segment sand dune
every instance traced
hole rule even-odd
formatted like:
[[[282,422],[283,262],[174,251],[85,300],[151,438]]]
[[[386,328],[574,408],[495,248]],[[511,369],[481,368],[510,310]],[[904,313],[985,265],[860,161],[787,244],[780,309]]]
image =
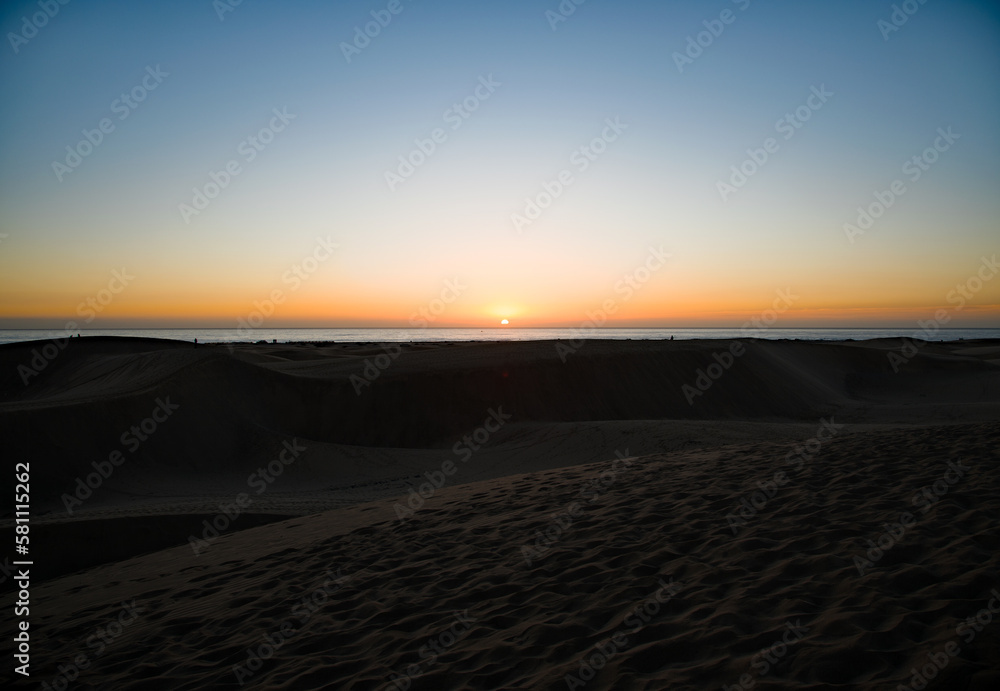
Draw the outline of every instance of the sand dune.
[[[487,481],[443,490],[405,521],[395,519],[391,501],[366,504],[248,530],[222,538],[199,558],[184,546],[63,578],[36,587],[39,678],[52,679],[78,649],[89,661],[76,688],[157,689],[245,688],[389,688],[390,679],[410,675],[410,689],[477,688],[561,689],[599,665],[587,688],[717,688],[751,679],[757,688],[895,688],[952,642],[961,649],[936,675],[935,689],[992,688],[1000,673],[1000,627],[960,627],[988,605],[1000,583],[998,424],[979,424],[906,431],[873,431],[833,438],[735,534],[727,516],[779,469],[792,444],[761,443],[704,451],[633,458]],[[916,522],[861,573],[856,562],[904,512],[915,513]],[[950,461],[969,468],[924,514],[911,497],[943,478]],[[134,602],[139,613],[102,650],[85,642]]]
[[[930,688],[990,690],[1000,677],[1000,627],[961,628],[966,618],[1000,607],[999,538],[1000,346],[991,342],[927,343],[896,371],[886,354],[900,352],[901,342],[827,343],[745,341],[728,369],[709,370],[731,342],[588,342],[561,361],[557,343],[236,345],[208,347],[149,339],[73,339],[25,385],[18,371],[43,344],[0,346],[0,435],[14,456],[32,465],[34,684],[73,676],[74,653],[86,662],[72,688],[394,688],[427,689],[478,688],[887,688],[911,684],[912,671],[944,660]],[[697,395],[699,371],[722,374]],[[6,594],[1,617],[8,626],[13,598]],[[9,517],[0,524],[3,539],[12,540]]]
[[[246,471],[278,451],[285,440],[296,436],[318,443],[380,448],[441,449],[482,424],[490,409],[502,408],[517,423],[648,420],[811,421],[828,414],[852,423],[994,420],[1000,410],[1000,369],[973,342],[952,346],[931,343],[896,373],[885,355],[899,343],[849,344],[745,341],[746,352],[703,393],[686,397],[683,386],[696,386],[699,371],[709,370],[729,342],[589,342],[562,361],[554,342],[430,345],[403,345],[394,360],[378,345],[209,347],[141,339],[71,339],[64,350],[25,385],[17,367],[30,363],[41,343],[0,346],[0,429],[16,453],[31,453],[48,474],[43,486],[73,477],[90,464],[85,458],[102,456],[121,446],[121,434],[152,414],[161,399],[179,407],[166,423],[171,434],[153,435],[134,452],[140,462],[209,472]],[[378,375],[360,388],[367,367]],[[380,354],[390,364],[382,371],[374,363]]]

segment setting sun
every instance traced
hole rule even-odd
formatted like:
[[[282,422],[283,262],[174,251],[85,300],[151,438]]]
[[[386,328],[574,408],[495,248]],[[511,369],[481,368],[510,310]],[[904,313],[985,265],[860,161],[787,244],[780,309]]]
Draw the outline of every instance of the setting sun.
[[[507,325],[509,324],[509,320],[505,319],[504,319],[499,322],[503,325]]]

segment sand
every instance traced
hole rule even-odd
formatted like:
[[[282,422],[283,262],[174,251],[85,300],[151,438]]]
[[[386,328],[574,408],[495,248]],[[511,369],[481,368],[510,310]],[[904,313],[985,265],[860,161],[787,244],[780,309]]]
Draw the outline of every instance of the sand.
[[[33,688],[130,689],[260,688],[407,689],[917,688],[926,674],[931,689],[1000,689],[1000,422],[1000,343],[920,343],[917,354],[900,364],[900,340],[836,343],[741,341],[742,350],[725,369],[730,342],[587,342],[569,354],[561,343],[238,345],[232,348],[139,339],[75,338],[25,384],[18,370],[43,343],[0,346],[0,433],[13,459],[30,459],[32,484],[31,679]],[[6,632],[16,625],[7,577],[0,618]],[[2,680],[13,677],[10,636],[4,636]],[[14,528],[8,511],[0,528],[10,545]]]

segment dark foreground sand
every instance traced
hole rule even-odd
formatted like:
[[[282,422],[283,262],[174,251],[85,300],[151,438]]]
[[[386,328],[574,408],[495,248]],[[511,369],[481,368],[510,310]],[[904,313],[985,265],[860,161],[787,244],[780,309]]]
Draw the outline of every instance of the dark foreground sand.
[[[831,344],[751,341],[701,396],[685,391],[731,342],[589,342],[563,360],[553,343],[421,345],[217,346],[123,339],[75,339],[25,384],[19,369],[43,343],[0,347],[0,429],[9,463],[30,460],[32,480],[31,678],[15,680],[28,688],[133,689],[265,688],[407,689],[922,688],[961,689],[1000,689],[1000,343],[925,344],[895,372],[888,354],[900,352],[900,341]],[[3,635],[1,681],[12,678],[13,580],[5,576],[0,618]],[[1,533],[13,545],[11,503],[5,502]]]

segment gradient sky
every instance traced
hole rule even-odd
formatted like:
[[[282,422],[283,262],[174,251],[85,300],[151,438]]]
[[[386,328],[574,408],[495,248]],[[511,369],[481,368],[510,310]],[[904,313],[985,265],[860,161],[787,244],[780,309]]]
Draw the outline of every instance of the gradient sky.
[[[406,326],[421,308],[438,307],[432,326],[493,326],[506,316],[513,326],[574,326],[608,301],[616,309],[608,326],[735,326],[771,307],[780,289],[798,296],[776,326],[911,326],[945,308],[953,326],[1000,326],[1000,278],[985,282],[960,311],[947,295],[970,278],[1000,246],[1000,10],[995,2],[928,0],[894,32],[885,33],[895,4],[887,1],[585,2],[552,29],[559,0],[399,0],[400,12],[348,62],[342,45],[392,2],[245,1],[220,15],[227,0],[76,0],[32,31],[39,2],[4,2],[0,54],[0,327],[59,328],[70,318],[82,326],[234,326],[278,290],[282,299],[263,326]],[[850,239],[844,227],[897,179],[907,188],[870,228]],[[724,200],[717,186],[770,137],[777,147],[745,184]],[[440,127],[441,143],[406,180],[391,189],[385,174]],[[232,160],[241,170],[201,213],[184,218],[182,207]],[[566,170],[574,181],[532,222],[517,229],[512,219]],[[70,173],[53,170],[104,117],[115,127]],[[681,71],[674,56],[726,10],[730,23]],[[902,167],[934,144],[939,127],[959,135],[914,182]],[[294,116],[251,161],[240,146],[272,122],[275,108]],[[628,128],[583,170],[579,153],[616,118]],[[650,246],[671,254],[665,265],[630,292],[621,281],[646,263]],[[289,273],[317,250],[317,237],[339,245],[304,281]],[[450,108],[475,94],[481,80],[500,84],[463,120]],[[165,75],[134,109],[117,101],[157,70]],[[776,123],[802,105],[810,118],[789,139]],[[806,105],[813,88],[833,93],[816,111]],[[108,301],[88,324],[86,300]],[[134,276],[114,295],[113,271]],[[447,281],[464,286],[453,300]]]

